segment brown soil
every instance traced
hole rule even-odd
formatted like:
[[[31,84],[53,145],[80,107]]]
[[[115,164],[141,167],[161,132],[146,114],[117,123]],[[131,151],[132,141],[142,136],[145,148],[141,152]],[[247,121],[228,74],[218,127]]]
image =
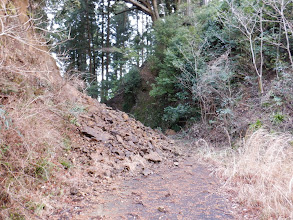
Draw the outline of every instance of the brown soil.
[[[179,148],[169,139],[169,146],[159,147],[154,150],[148,149],[149,153],[143,155],[143,146],[138,149],[124,147],[118,141],[116,147],[121,147],[113,151],[109,148],[87,147],[83,146],[81,150],[77,148],[75,153],[77,164],[83,163],[82,167],[76,167],[66,173],[66,178],[70,179],[70,184],[64,187],[65,191],[62,200],[58,199],[52,213],[48,214],[44,219],[75,219],[79,220],[86,219],[234,219],[233,206],[228,197],[221,189],[221,185],[218,179],[211,174],[206,164],[200,164],[188,147]],[[118,126],[124,125],[119,131],[123,141],[129,137],[121,134],[129,124],[135,123],[138,127],[149,130],[139,123],[128,117],[123,113],[116,111],[116,116],[122,115],[124,122],[114,123]],[[161,161],[146,160],[152,152],[160,152]],[[149,129],[152,134],[149,138],[161,136]],[[126,156],[121,155],[132,154],[132,159],[128,160]],[[142,131],[138,128],[135,133],[139,136]],[[106,109],[105,111],[113,114],[114,110]],[[93,125],[99,123],[91,119]],[[85,118],[83,123],[93,117]],[[104,159],[97,155],[97,150]],[[110,142],[115,146],[115,140]],[[160,139],[161,143],[168,143]],[[137,161],[142,161],[138,166]],[[144,136],[139,139],[145,140]],[[107,128],[105,132],[111,130]],[[107,125],[111,127],[112,123]]]
[[[234,219],[232,211],[232,205],[220,190],[220,185],[217,179],[211,175],[206,166],[197,163],[194,158],[179,157],[178,166],[167,164],[155,165],[145,173],[131,178],[127,177],[110,180],[103,186],[88,181],[88,186],[77,194],[68,196],[67,206],[53,213],[48,219],[151,219]],[[89,193],[86,197],[82,195]]]
[[[76,137],[80,144],[71,154],[70,160],[75,162],[75,167],[65,175],[70,180],[63,199],[65,204],[45,218],[52,219],[234,219],[230,211],[232,206],[219,190],[220,185],[217,179],[211,175],[206,166],[198,163],[195,157],[190,157],[192,154],[189,149],[179,149],[173,141],[136,121],[123,112],[113,110],[92,100],[87,112],[79,117],[80,126],[79,127],[80,137]]]

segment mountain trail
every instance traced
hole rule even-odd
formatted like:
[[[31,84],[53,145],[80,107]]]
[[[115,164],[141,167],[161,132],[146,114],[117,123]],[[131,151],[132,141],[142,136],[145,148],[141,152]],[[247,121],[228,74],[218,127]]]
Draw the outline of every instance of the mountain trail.
[[[219,180],[211,174],[206,165],[200,163],[190,150],[185,147],[179,148],[177,143],[158,132],[146,127],[126,114],[89,99],[91,103],[86,113],[80,115],[78,120],[79,124],[78,128],[79,136],[71,137],[71,140],[82,141],[72,152],[70,160],[75,162],[74,168],[68,170],[65,176],[70,183],[66,188],[59,208],[55,208],[53,213],[47,216],[48,219],[146,219],[233,219],[232,204],[221,190],[221,186]]]

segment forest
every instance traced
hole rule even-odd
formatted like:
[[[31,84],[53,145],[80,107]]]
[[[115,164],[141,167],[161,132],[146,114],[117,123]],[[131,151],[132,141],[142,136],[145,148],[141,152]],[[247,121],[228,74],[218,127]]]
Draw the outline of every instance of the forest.
[[[276,130],[287,130],[291,128],[292,94],[292,77],[291,70],[293,65],[292,54],[292,1],[260,0],[188,1],[138,1],[134,0],[119,1],[58,0],[60,1],[48,1],[41,7],[40,14],[46,14],[42,18],[48,18],[50,43],[54,46],[52,50],[58,55],[64,71],[68,75],[79,75],[85,82],[88,94],[104,103],[132,114],[136,118],[152,128],[180,130],[190,126],[196,122],[204,123],[207,128],[220,127],[232,137],[238,136],[250,126],[258,126],[264,124],[279,128]],[[262,119],[263,112],[269,113]],[[241,117],[249,119],[244,122]]]
[[[293,6],[293,0],[0,0],[0,219],[141,219],[273,219],[293,219]]]
[[[57,24],[57,28],[70,30],[64,35],[50,35],[55,44],[66,41],[55,48],[62,54],[66,54],[65,67],[68,74],[79,74],[85,82],[88,94],[104,103],[128,113],[147,126],[163,131],[167,134],[176,134],[191,141],[191,145],[224,148],[220,153],[208,147],[199,153],[222,163],[227,169],[228,182],[233,185],[233,181],[238,182],[237,186],[243,186],[241,201],[248,202],[252,208],[266,206],[262,213],[286,213],[285,208],[279,206],[279,202],[290,194],[292,180],[289,174],[292,143],[290,136],[293,132],[293,47],[293,0],[214,0],[210,1],[194,0],[157,0],[95,1],[80,0],[76,1],[59,1],[50,26]],[[252,190],[247,183],[255,184]],[[270,193],[278,190],[281,195]],[[275,184],[277,175],[280,185]],[[281,186],[287,180],[290,184]],[[284,189],[289,187],[288,195]],[[231,158],[238,160],[237,165]],[[53,9],[54,5],[46,6]],[[274,201],[274,205],[267,201]],[[270,183],[272,188],[266,186]]]

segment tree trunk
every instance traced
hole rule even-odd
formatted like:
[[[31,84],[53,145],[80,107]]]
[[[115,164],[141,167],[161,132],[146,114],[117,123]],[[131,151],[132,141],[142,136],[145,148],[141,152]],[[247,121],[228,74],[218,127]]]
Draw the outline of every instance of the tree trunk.
[[[191,0],[187,0],[187,13],[186,11],[187,15],[186,13],[187,16],[191,16]]]
[[[109,74],[110,58],[110,53],[107,53],[106,56],[106,79],[105,92],[105,96],[106,100],[108,98],[109,86],[109,76],[110,72]],[[110,46],[110,1],[108,1],[107,10],[107,30],[106,47],[109,48]]]
[[[88,9],[88,0],[85,0],[85,8],[86,22],[87,36],[88,40],[87,38],[88,44],[88,49],[89,63],[90,61],[89,66],[89,72],[91,76],[91,78],[94,78],[93,73],[92,55],[92,50],[91,46],[92,38],[91,34],[90,21]]]
[[[105,98],[105,88],[104,71],[105,67],[104,62],[104,53],[102,50],[101,57],[102,66],[101,71],[101,102],[105,102],[106,101]],[[105,18],[104,9],[104,0],[102,2],[102,31],[101,35],[102,34],[101,38],[102,40],[101,45],[103,49],[104,47],[104,36],[105,38],[104,27]]]
[[[158,20],[160,18],[158,9],[158,5],[157,0],[153,0],[153,12],[155,16],[155,20],[154,21]]]

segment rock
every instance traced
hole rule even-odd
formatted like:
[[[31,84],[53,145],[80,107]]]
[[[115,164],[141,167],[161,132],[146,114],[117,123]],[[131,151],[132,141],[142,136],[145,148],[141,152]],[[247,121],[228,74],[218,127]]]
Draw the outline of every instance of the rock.
[[[113,137],[109,134],[105,132],[99,131],[90,127],[86,126],[84,126],[81,130],[82,133],[88,137],[89,137],[98,141],[102,141],[103,142],[107,141]]]
[[[171,129],[167,129],[165,132],[165,133],[167,136],[176,135],[176,132],[175,131]]]
[[[87,126],[84,126],[81,131],[82,133],[88,137],[93,137],[98,133],[95,131],[96,130],[92,128]]]
[[[148,148],[151,150],[154,148],[152,144],[149,142],[148,143]]]
[[[165,207],[161,206],[159,207],[158,208],[159,213],[160,212],[167,213],[167,211]]]
[[[129,146],[131,146],[133,148],[137,147],[136,146],[132,141],[128,141]]]
[[[73,195],[77,195],[79,192],[78,188],[74,187],[71,187],[70,190],[70,194]]]
[[[147,154],[148,152],[149,154],[149,149],[147,148],[141,148],[140,151],[142,154],[143,155]]]
[[[91,114],[98,112],[99,110],[96,106],[92,105],[88,108],[88,113],[93,113]]]
[[[95,126],[95,122],[94,122],[90,120],[90,121],[87,122],[87,125],[90,127],[94,127]]]
[[[156,138],[152,137],[152,139],[150,139],[150,141],[152,145],[156,145],[157,141]]]
[[[179,162],[175,161],[177,162],[174,162],[175,167],[176,166],[179,166]]]
[[[142,172],[143,175],[146,176],[153,174],[153,171],[147,168],[144,168],[144,170]]]
[[[157,163],[155,162],[161,162],[162,160],[161,156],[156,152],[154,152],[152,151],[151,153],[144,155],[144,158],[149,161]]]
[[[101,171],[98,167],[93,165],[94,166],[89,166],[86,170],[86,171],[88,175],[93,177],[94,176],[98,175]]]
[[[167,148],[169,147],[163,146],[162,145],[162,150],[166,151],[170,151],[171,153],[171,149]]]
[[[134,143],[138,143],[138,138],[134,136],[131,136],[130,140]]]
[[[97,162],[100,161],[104,160],[103,159],[103,157],[100,152],[96,152],[91,154],[91,159]]]
[[[124,142],[121,136],[117,135],[116,134],[117,141],[122,144],[124,144]]]
[[[129,118],[129,116],[125,113],[123,113],[122,116],[125,121],[127,121]]]
[[[125,153],[121,150],[117,148],[114,148],[111,150],[112,152],[113,153],[120,156],[125,156]]]
[[[105,170],[103,174],[105,175],[103,176],[110,177],[111,177],[111,173],[110,170]]]
[[[130,151],[126,151],[125,153],[125,157],[130,158],[131,158],[132,154]]]
[[[93,116],[95,121],[98,122],[102,123],[101,122],[101,116],[99,116],[95,114]]]
[[[130,136],[130,134],[128,132],[121,130],[120,133],[121,136],[125,138],[126,137]]]
[[[105,121],[110,124],[113,124],[114,123],[113,118],[109,117],[105,117],[104,120]]]
[[[170,145],[171,144],[174,144],[176,142],[173,140],[169,140]]]

